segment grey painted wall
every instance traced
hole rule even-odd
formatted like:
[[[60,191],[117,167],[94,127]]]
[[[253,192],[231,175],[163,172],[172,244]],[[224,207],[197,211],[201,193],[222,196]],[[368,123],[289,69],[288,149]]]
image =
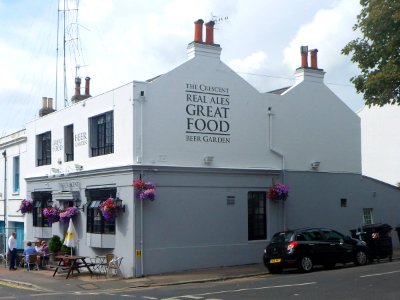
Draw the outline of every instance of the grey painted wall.
[[[376,223],[386,223],[392,226],[393,228],[400,224],[400,190],[393,186],[358,174],[342,174],[311,172],[286,172],[286,178],[291,190],[289,198],[286,202],[286,211],[287,227],[294,228],[308,226],[325,226],[334,228],[346,234],[350,234],[349,230],[361,226],[362,220],[363,208],[373,208],[373,221]],[[392,231],[392,239],[395,247],[399,247],[399,241],[396,232]],[[341,198],[347,199],[347,207],[341,207]]]

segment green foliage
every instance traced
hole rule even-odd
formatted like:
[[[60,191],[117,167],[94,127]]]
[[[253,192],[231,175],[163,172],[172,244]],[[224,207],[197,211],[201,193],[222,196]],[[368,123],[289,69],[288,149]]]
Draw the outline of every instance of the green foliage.
[[[62,243],[60,237],[57,235],[53,235],[53,236],[50,240],[48,244],[49,251],[52,253],[56,253],[60,251],[62,246]]]
[[[359,0],[362,7],[361,13],[357,16],[357,24],[354,25],[353,30],[361,32],[362,37],[351,41],[342,49],[342,54],[348,55],[352,53],[352,61],[358,64],[361,74],[350,79],[358,93],[364,93],[364,100],[367,106],[373,105],[382,106],[386,104],[396,104],[400,105],[400,0]]]

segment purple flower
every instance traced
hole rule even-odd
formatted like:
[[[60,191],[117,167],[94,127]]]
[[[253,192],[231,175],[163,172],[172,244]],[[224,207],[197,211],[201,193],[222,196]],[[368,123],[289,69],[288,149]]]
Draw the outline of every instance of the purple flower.
[[[59,217],[60,215],[60,221],[62,221],[64,223],[68,223],[70,218],[77,214],[78,212],[78,208],[74,207],[68,207],[68,208],[61,212],[60,211]]]
[[[46,207],[48,208],[44,208],[43,211],[42,211],[45,218],[50,224],[53,223],[58,222],[60,218],[59,212],[59,208],[57,207]]]
[[[22,199],[19,209],[16,211],[21,211],[22,214],[29,213],[31,213],[33,209],[33,206],[32,201],[25,199],[23,201]]]
[[[153,187],[152,189],[148,189],[143,191],[143,192],[140,193],[140,199],[143,200],[147,200],[154,201],[155,199],[155,190]]]

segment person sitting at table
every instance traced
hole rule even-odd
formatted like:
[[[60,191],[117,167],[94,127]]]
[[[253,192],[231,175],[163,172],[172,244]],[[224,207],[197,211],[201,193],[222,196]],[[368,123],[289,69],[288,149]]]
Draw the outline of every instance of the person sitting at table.
[[[35,248],[33,247],[31,242],[30,241],[27,243],[27,247],[24,250],[23,255],[25,256],[25,260],[26,264],[29,264],[29,257],[30,255],[34,255],[38,253],[37,252]]]
[[[41,251],[39,256],[38,254],[38,259],[40,259],[40,264],[41,266],[45,265],[46,261],[50,260],[49,259],[49,255],[50,255],[49,249],[46,243],[46,241],[42,240],[41,243]]]
[[[40,239],[39,241],[38,239],[35,243],[35,249],[37,253],[41,253],[42,251],[42,247]]]

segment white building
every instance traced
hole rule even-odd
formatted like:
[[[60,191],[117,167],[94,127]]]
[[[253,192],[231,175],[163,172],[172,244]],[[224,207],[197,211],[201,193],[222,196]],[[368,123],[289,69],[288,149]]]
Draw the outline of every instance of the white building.
[[[400,113],[400,107],[392,105],[388,105],[381,107],[365,107],[357,113],[361,117],[362,131],[362,152],[363,174],[367,175],[396,186],[400,183],[400,161],[398,158],[398,154],[400,147],[400,138],[397,133],[398,117]]]
[[[146,82],[135,81],[101,95],[90,97],[88,78],[84,95],[80,95],[80,78],[77,83],[73,105],[35,120],[26,125],[27,144],[26,167],[27,196],[33,198],[34,210],[26,219],[27,239],[48,238],[55,234],[64,236],[67,225],[58,222],[51,225],[43,219],[42,209],[50,204],[62,207],[75,205],[83,209],[73,219],[81,241],[77,250],[79,254],[90,256],[111,252],[124,257],[123,274],[128,277],[195,268],[260,262],[266,241],[279,229],[311,225],[333,227],[345,232],[363,223],[384,221],[395,226],[400,206],[397,202],[398,190],[361,175],[361,138],[359,117],[323,84],[324,71],[317,67],[317,50],[311,50],[311,66],[307,61],[308,50],[302,47],[302,66],[296,70],[296,82],[294,86],[269,93],[258,92],[220,60],[221,47],[213,42],[213,22],[207,23],[205,42],[202,37],[203,21],[195,23],[195,41],[188,45],[189,60],[171,71]],[[100,215],[99,204],[109,197],[122,199],[124,210],[114,222],[108,222]],[[132,181],[139,178],[156,183],[156,199],[152,202],[138,199],[132,186]],[[290,185],[289,199],[284,202],[266,200],[266,191],[276,180]]]
[[[26,152],[27,154],[26,143],[27,138],[25,130],[22,130],[1,138],[0,139],[0,171],[0,214],[1,218],[0,225],[0,233],[2,236],[0,243],[0,254],[4,249],[5,244],[4,242],[4,238],[13,232],[17,232],[17,240],[18,248],[23,248],[24,230],[24,216],[18,211],[20,203],[26,196],[26,184],[23,176],[20,175],[26,174]]]

